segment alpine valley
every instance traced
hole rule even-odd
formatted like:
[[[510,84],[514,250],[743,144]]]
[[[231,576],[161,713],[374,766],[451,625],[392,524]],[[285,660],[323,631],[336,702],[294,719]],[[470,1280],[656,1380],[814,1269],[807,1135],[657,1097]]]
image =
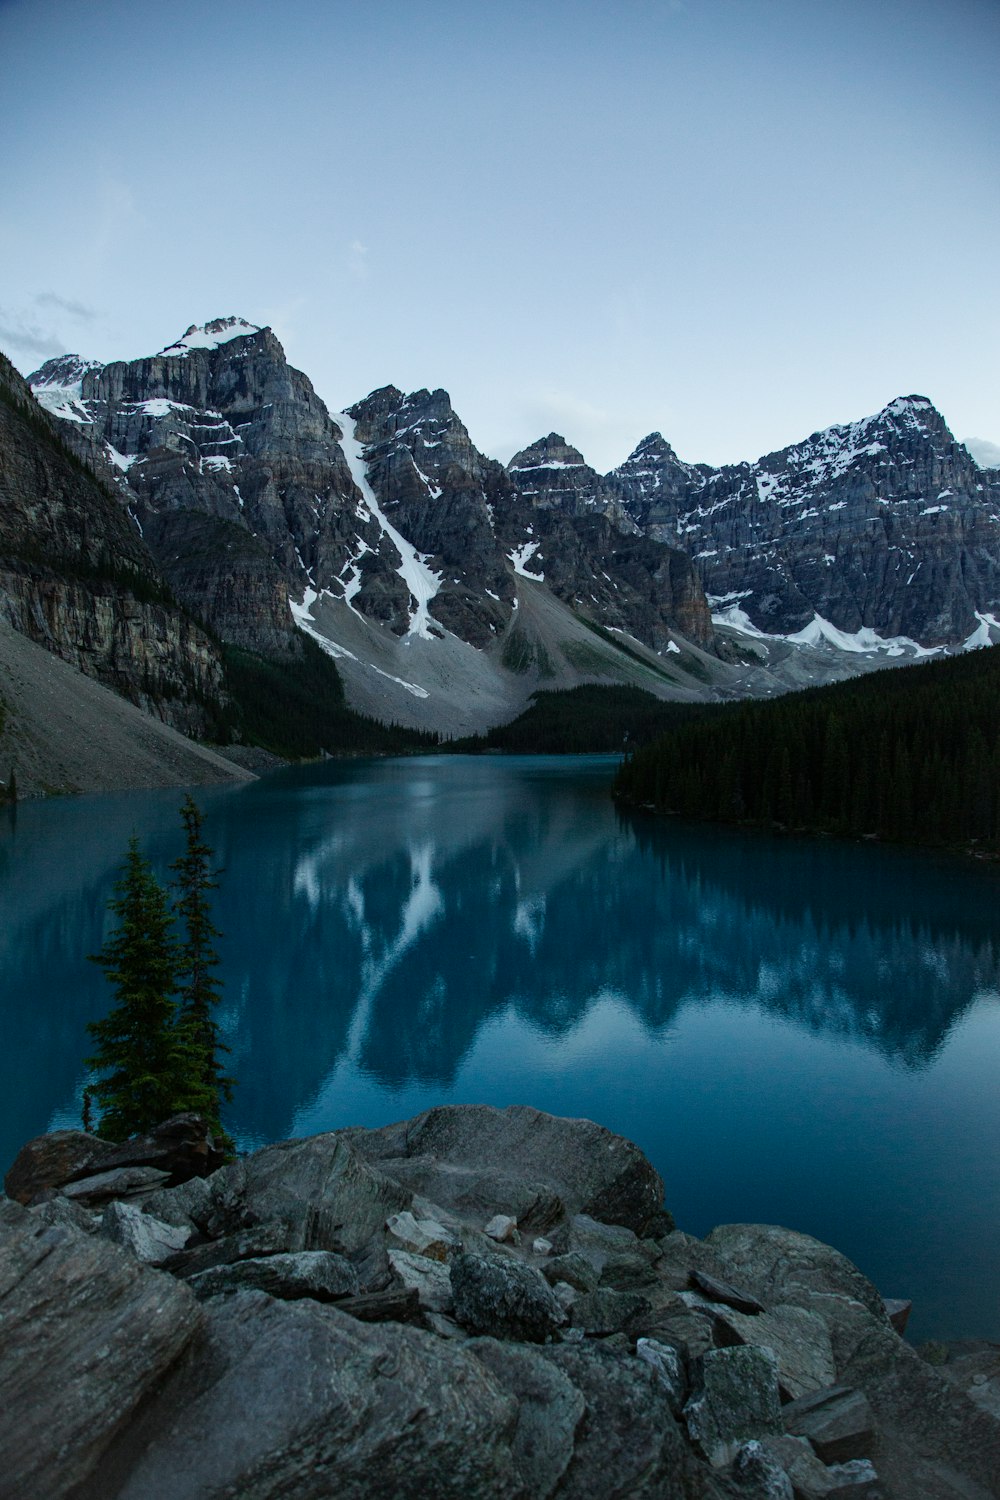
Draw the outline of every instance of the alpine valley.
[[[12,656],[40,646],[185,736],[223,740],[234,653],[280,664],[301,661],[308,636],[335,660],[348,707],[373,720],[446,736],[476,733],[514,718],[540,689],[627,684],[679,702],[766,695],[1000,639],[1000,470],[980,467],[926,397],[899,397],[874,416],[829,429],[755,461],[721,468],[683,462],[658,432],[646,437],[618,468],[601,476],[563,436],[550,432],[503,464],[478,451],[445,391],[378,389],[342,412],[330,412],[269,330],[230,316],[195,327],[152,357],[102,365],[70,355],[49,360],[25,382],[5,360],[0,371],[0,661],[10,723],[27,745],[45,705],[11,707]]]

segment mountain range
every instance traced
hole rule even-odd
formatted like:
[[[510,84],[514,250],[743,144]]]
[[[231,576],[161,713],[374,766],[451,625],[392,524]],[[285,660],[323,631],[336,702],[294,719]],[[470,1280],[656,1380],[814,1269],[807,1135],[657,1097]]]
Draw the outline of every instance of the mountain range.
[[[223,644],[279,660],[296,655],[303,630],[335,659],[351,706],[380,719],[451,734],[475,731],[512,717],[538,689],[598,682],[639,684],[662,697],[697,699],[766,695],[1000,637],[1000,470],[980,467],[925,396],[899,397],[874,416],[825,430],[753,462],[720,467],[682,461],[659,432],[647,436],[618,468],[600,475],[563,436],[550,432],[502,464],[477,449],[445,391],[378,389],[342,412],[329,412],[306,376],[289,365],[274,332],[230,316],[196,326],[152,357],[103,365],[71,355],[49,360],[28,379],[37,407],[9,365],[0,386],[20,413],[16,442],[8,421],[0,511],[5,610],[11,625],[182,729],[210,733],[208,703],[224,701]],[[100,554],[149,599],[101,620],[84,598],[86,578],[54,583],[52,559],[87,556],[92,573]],[[38,530],[39,505],[30,493],[38,455],[62,442],[90,499],[48,516],[28,548],[22,534]],[[57,539],[47,572],[38,562]]]

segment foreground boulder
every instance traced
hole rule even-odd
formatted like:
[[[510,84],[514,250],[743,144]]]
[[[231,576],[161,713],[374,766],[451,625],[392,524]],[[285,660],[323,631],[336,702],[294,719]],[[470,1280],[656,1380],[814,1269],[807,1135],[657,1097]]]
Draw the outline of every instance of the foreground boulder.
[[[663,1211],[663,1182],[636,1145],[590,1121],[562,1119],[528,1107],[445,1106],[381,1129],[344,1132],[364,1157],[416,1193],[456,1211],[476,1215],[484,1224],[498,1213],[515,1219],[522,1233],[542,1234],[563,1218],[580,1213],[645,1234],[672,1228]]]
[[[660,1180],[635,1146],[586,1121],[557,1120],[533,1110],[452,1107],[375,1131],[347,1130],[271,1146],[209,1174],[149,1192],[140,1174],[164,1180],[166,1165],[114,1163],[88,1139],[35,1146],[31,1159],[79,1172],[57,1188],[23,1174],[32,1206],[0,1206],[0,1445],[3,1500],[287,1500],[501,1496],[524,1500],[649,1496],[651,1500],[850,1500],[996,1500],[1000,1463],[1000,1415],[991,1396],[996,1362],[990,1346],[968,1351],[951,1376],[921,1360],[893,1329],[878,1291],[844,1256],[808,1237],[769,1225],[722,1226],[703,1241],[669,1229]],[[101,1205],[106,1179],[115,1177],[134,1197]]]
[[[123,1143],[109,1143],[87,1132],[71,1130],[56,1131],[33,1139],[23,1147],[3,1180],[7,1196],[26,1205],[38,1195],[101,1174],[107,1174],[120,1169],[155,1169],[163,1176],[146,1179],[146,1185],[174,1185],[196,1177],[206,1177],[222,1165],[226,1157],[201,1116],[187,1112],[170,1118],[147,1135],[133,1137]],[[85,1198],[88,1192],[81,1187],[76,1195]]]
[[[126,1430],[146,1394],[163,1379],[200,1327],[202,1316],[189,1290],[171,1277],[148,1271],[131,1255],[100,1236],[86,1235],[66,1224],[47,1225],[16,1204],[0,1204],[0,1297],[3,1357],[0,1361],[0,1450],[4,1454],[0,1490],[12,1500],[59,1500],[97,1469],[114,1437]]]

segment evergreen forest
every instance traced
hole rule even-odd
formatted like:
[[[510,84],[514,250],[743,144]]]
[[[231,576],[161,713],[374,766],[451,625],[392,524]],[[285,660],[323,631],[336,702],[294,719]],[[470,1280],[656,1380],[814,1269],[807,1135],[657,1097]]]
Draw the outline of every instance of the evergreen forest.
[[[988,648],[965,656],[878,672],[840,684],[790,694],[779,699],[717,706],[627,756],[616,777],[614,793],[619,802],[692,817],[921,844],[1000,850],[1000,652]]]

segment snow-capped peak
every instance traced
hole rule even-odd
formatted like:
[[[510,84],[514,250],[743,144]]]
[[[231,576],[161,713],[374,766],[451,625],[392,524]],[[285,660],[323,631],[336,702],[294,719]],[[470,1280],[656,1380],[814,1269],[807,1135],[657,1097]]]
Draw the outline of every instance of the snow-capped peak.
[[[65,354],[48,360],[27,379],[36,396],[40,390],[56,389],[72,397],[79,397],[82,393],[82,379],[87,372],[101,370],[103,366],[100,361],[87,360],[76,354]]]
[[[75,354],[68,354],[49,359],[27,379],[38,403],[52,415],[65,420],[87,425],[93,419],[82,399],[82,388],[85,375],[103,369],[101,362],[85,359]]]
[[[203,325],[191,325],[179,340],[160,351],[161,356],[184,356],[193,350],[212,350],[235,339],[259,333],[262,329],[240,317],[230,316],[210,321]]]

